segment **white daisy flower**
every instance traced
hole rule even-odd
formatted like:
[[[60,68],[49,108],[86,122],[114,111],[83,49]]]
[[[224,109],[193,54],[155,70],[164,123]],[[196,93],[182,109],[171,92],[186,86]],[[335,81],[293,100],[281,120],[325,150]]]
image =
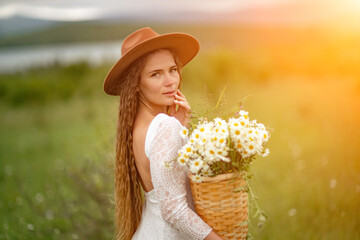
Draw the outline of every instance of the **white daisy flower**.
[[[177,160],[178,163],[182,166],[186,166],[188,161],[188,159],[184,157],[179,157]]]
[[[183,125],[180,131],[180,134],[182,138],[182,139],[186,139],[186,138],[188,135],[188,129],[185,127]]]
[[[241,130],[239,128],[235,128],[232,130],[232,134],[235,138],[239,138],[241,135]]]
[[[188,143],[189,144],[184,145],[183,150],[184,148],[184,154],[191,155],[193,152],[194,151],[193,146]]]
[[[221,128],[227,128],[227,122],[224,120],[220,118],[216,118],[212,121],[216,124],[214,125]]]
[[[264,130],[260,130],[259,133],[260,136],[263,141],[263,142],[267,142],[269,138],[269,136],[268,131]]]
[[[211,160],[215,159],[216,155],[216,148],[212,146],[208,146],[206,150],[205,151],[205,158]]]
[[[244,110],[240,110],[239,115],[245,119],[249,119],[248,114],[248,112]]]
[[[215,134],[219,134],[221,131],[221,127],[217,126],[214,128],[214,130]]]
[[[243,149],[244,145],[240,139],[238,140],[235,142],[234,141],[234,145],[235,149],[239,150],[237,149]]]
[[[204,134],[207,129],[207,126],[204,124],[202,124],[198,126],[197,129],[198,129],[200,133]]]
[[[264,125],[265,124],[259,123],[258,123],[257,126],[260,130],[266,130],[266,129]]]
[[[201,175],[207,177],[207,176],[211,176],[213,174],[210,168],[208,167],[206,168],[205,166],[201,171]],[[207,164],[206,166],[208,166]]]
[[[201,182],[202,180],[201,176],[197,174],[192,176],[191,175],[192,181],[197,182]]]
[[[228,156],[228,147],[224,146],[226,147],[220,148],[218,148],[216,152],[217,155],[220,156],[225,156],[223,157]]]
[[[220,159],[225,162],[230,162],[231,160],[231,158],[223,156],[219,156]]]
[[[227,135],[228,133],[228,129],[226,128],[220,128],[220,133],[223,135]]]
[[[244,120],[245,119],[241,119],[240,118],[239,123],[241,127],[246,127],[248,125],[248,121]]]
[[[192,161],[190,161],[190,171],[193,173],[197,173],[203,166],[202,159],[200,158],[198,158]]]
[[[200,133],[199,129],[196,129],[192,132],[191,137],[193,139],[195,140],[193,141],[199,141],[201,138],[201,131]]]
[[[240,127],[239,119],[237,118],[229,118],[229,124],[230,128],[235,128]]]
[[[220,137],[218,140],[218,141],[220,144],[225,145],[226,143],[226,138],[224,137]]]
[[[245,144],[244,147],[244,155],[242,156],[247,157],[249,157],[256,154],[257,151],[259,151],[258,146],[258,145],[251,143],[247,143],[249,144]]]
[[[270,152],[268,148],[267,148],[263,154],[260,156],[264,157],[268,156]]]

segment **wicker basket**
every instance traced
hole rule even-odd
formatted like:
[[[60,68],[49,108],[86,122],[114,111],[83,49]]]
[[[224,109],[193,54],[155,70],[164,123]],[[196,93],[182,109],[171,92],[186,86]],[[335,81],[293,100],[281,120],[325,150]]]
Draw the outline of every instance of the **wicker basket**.
[[[247,181],[240,176],[234,177],[234,174],[222,174],[215,177],[203,177],[201,183],[193,182],[191,178],[191,173],[189,173],[190,183],[196,212],[222,239],[246,239],[248,234],[248,226],[247,222],[248,218],[248,195],[245,190]]]

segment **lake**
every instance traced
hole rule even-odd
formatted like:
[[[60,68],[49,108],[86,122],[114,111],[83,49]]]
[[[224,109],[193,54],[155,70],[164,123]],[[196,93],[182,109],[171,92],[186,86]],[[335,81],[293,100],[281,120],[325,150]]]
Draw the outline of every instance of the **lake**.
[[[65,65],[71,64],[80,61],[85,61],[92,65],[98,65],[104,62],[109,61],[114,62],[120,58],[121,54],[121,47],[122,41],[105,41],[107,42],[84,43],[74,43],[50,45],[30,46],[25,46],[0,49],[0,73],[10,73],[25,70],[34,67],[45,67],[57,63]]]

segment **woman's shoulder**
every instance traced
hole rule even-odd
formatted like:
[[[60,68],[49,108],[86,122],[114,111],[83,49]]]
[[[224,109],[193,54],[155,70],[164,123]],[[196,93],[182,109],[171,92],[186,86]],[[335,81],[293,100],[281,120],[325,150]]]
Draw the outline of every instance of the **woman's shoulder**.
[[[164,113],[159,113],[159,114],[155,116],[155,117],[150,124],[149,129],[151,126],[151,125],[159,127],[166,127],[170,126],[177,127],[181,127],[181,123],[174,117],[168,115]]]
[[[159,113],[159,114],[155,116],[153,120],[151,122],[148,128],[145,139],[145,152],[148,157],[148,152],[151,147],[153,142],[155,138],[156,139],[175,134],[175,137],[177,137],[177,134],[182,125],[181,124],[176,118],[168,115],[164,113]],[[180,139],[180,134],[179,137]]]

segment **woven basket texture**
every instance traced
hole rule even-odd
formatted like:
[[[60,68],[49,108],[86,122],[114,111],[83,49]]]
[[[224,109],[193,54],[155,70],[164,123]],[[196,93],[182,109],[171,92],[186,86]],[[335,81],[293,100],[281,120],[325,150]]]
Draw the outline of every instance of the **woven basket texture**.
[[[248,234],[248,226],[247,222],[248,218],[248,194],[245,190],[246,186],[246,180],[242,177],[240,175],[236,177],[231,173],[229,174],[223,174],[213,177],[204,178],[200,183],[192,181],[191,174],[189,174],[190,184],[196,212],[222,239],[235,239],[239,240],[246,239]]]

